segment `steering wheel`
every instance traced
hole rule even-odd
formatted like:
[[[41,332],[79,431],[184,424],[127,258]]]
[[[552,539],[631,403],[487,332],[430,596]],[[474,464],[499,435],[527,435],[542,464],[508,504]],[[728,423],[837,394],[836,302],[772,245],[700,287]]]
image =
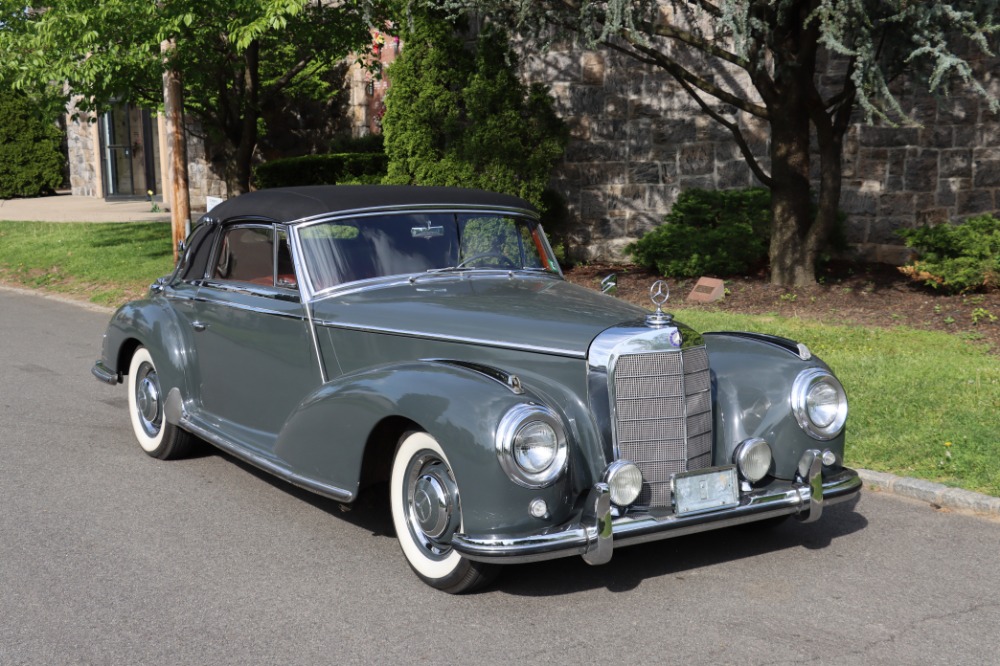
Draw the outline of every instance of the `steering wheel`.
[[[492,251],[476,254],[469,257],[457,264],[456,268],[461,268],[475,261],[486,258],[491,258],[499,260],[496,267],[514,269],[518,267],[512,260],[501,252]]]

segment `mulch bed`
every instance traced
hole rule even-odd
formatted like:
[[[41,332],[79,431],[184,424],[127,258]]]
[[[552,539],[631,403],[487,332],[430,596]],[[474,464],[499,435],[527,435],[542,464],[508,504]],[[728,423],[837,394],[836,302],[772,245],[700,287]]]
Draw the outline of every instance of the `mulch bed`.
[[[973,342],[989,344],[993,354],[1000,354],[1000,291],[959,295],[947,295],[913,281],[889,265],[833,262],[824,270],[817,286],[791,289],[770,285],[767,274],[727,277],[724,282],[728,292],[722,300],[709,304],[694,303],[686,300],[697,280],[669,280],[671,295],[668,308],[701,308],[750,314],[776,314],[781,316],[807,318],[834,324],[850,324],[877,327],[907,326],[912,328],[942,331],[961,336]],[[598,289],[600,280],[610,273],[618,273],[618,297],[647,308],[651,307],[648,291],[650,285],[659,277],[655,272],[633,265],[587,264],[567,269],[566,276],[571,282]]]

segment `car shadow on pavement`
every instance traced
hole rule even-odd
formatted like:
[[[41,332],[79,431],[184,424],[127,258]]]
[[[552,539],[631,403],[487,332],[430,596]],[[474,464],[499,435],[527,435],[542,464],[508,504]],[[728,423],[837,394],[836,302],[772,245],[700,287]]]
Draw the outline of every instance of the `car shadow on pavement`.
[[[710,531],[617,549],[608,565],[592,567],[576,556],[528,564],[506,565],[497,580],[475,594],[503,593],[520,596],[553,596],[601,588],[614,592],[625,592],[635,589],[645,580],[665,576],[683,578],[685,573],[711,566],[795,548],[814,550],[826,548],[835,540],[862,530],[868,525],[867,519],[855,510],[859,497],[827,508],[818,522],[802,524],[793,517],[771,528],[752,524]],[[206,445],[204,453],[219,455],[263,481],[338,519],[370,532],[373,537],[395,538],[388,498],[388,483],[379,483],[363,490],[355,502],[348,505],[315,494],[277,478],[227,453]]]
[[[835,540],[862,530],[868,525],[867,518],[854,510],[858,500],[854,499],[825,509],[822,517],[818,522],[803,524],[793,518],[770,528],[750,524],[705,532],[622,548],[615,551],[611,562],[605,566],[591,567],[577,557],[525,565],[514,565],[490,589],[521,596],[543,596],[558,595],[600,588],[613,592],[625,592],[635,589],[645,580],[666,576],[683,579],[687,573],[715,565],[766,555],[794,548],[813,550],[826,548]]]

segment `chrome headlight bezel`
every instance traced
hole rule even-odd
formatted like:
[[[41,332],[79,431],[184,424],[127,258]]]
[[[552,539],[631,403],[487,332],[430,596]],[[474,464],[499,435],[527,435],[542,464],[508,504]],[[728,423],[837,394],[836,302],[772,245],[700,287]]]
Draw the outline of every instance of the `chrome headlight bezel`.
[[[828,441],[838,436],[844,428],[848,413],[848,406],[846,392],[838,380],[829,372],[821,368],[809,368],[799,373],[794,382],[790,398],[793,413],[800,427],[812,438],[822,441]],[[827,403],[833,410],[833,416],[824,423],[815,418],[815,410],[810,398],[814,396],[818,390],[832,390],[835,400]]]
[[[566,433],[562,421],[554,411],[546,406],[533,403],[521,403],[508,410],[501,419],[497,429],[495,442],[497,455],[501,466],[513,482],[523,487],[532,489],[545,488],[556,482],[565,471],[568,465],[568,449]],[[538,471],[528,470],[518,463],[515,448],[518,436],[527,428],[539,424],[551,430],[553,439],[553,449],[548,464]]]

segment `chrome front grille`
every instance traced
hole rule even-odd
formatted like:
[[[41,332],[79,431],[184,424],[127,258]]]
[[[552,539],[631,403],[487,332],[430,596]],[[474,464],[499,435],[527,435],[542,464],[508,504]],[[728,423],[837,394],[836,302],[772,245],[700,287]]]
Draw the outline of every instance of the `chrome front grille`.
[[[710,380],[707,350],[702,346],[679,351],[627,354],[618,358],[612,370],[615,438],[620,457],[636,463],[644,476],[643,490],[636,504],[644,506],[671,506],[670,476],[675,473],[709,467],[712,462],[712,422]]]

